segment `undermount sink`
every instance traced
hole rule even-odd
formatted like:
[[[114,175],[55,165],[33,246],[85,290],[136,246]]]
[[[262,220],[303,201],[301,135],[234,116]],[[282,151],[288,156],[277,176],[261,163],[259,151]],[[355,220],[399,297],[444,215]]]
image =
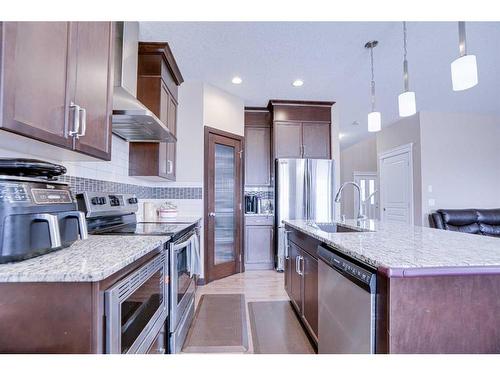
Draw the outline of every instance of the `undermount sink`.
[[[361,228],[356,228],[356,229],[339,224],[335,223],[321,223],[317,222],[313,224],[319,229],[325,232],[330,233],[339,233],[360,232],[368,232],[369,230]]]

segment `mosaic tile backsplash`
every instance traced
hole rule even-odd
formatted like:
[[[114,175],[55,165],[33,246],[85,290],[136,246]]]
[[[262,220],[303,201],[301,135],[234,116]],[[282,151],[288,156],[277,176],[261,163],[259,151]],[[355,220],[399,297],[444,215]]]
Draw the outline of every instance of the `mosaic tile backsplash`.
[[[63,182],[68,183],[74,194],[80,193],[85,191],[92,192],[112,192],[128,194],[135,194],[138,198],[147,199],[202,199],[202,187],[151,187],[132,184],[113,182],[87,178],[64,175],[59,177],[59,180]]]

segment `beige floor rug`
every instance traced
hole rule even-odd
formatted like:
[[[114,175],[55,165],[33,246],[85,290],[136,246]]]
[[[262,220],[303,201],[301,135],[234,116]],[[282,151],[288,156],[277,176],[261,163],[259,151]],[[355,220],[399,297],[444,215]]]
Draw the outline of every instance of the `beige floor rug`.
[[[255,354],[314,354],[315,352],[294,311],[293,311],[289,301],[267,301],[265,302],[249,302],[249,312],[253,346],[253,350]]]
[[[248,338],[246,322],[246,318],[245,299],[243,294],[207,294],[202,296],[198,305],[193,322],[188,333],[183,349],[184,353],[242,353],[248,351]]]

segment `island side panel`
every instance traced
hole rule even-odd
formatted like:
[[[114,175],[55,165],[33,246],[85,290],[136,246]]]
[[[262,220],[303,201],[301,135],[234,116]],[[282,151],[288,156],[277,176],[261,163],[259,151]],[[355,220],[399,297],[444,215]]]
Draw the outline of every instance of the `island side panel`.
[[[390,305],[388,314],[389,320],[389,353],[500,353],[500,275],[489,275],[436,276],[423,277],[391,278],[389,284],[389,293]]]
[[[95,327],[95,298],[93,298],[93,287],[91,283],[52,283],[44,282],[42,283],[0,283],[0,353],[91,353],[96,352]]]

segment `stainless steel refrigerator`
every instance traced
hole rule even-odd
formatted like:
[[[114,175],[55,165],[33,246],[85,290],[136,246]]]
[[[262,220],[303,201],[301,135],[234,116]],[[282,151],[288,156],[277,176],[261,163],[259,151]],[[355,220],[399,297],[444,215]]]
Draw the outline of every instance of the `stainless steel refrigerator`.
[[[334,198],[335,192],[334,161],[327,159],[276,159],[275,211],[276,223],[278,233],[276,246],[277,252],[276,270],[284,271],[285,241],[285,234],[283,220],[288,219],[300,219],[318,222],[332,222],[334,218]]]

